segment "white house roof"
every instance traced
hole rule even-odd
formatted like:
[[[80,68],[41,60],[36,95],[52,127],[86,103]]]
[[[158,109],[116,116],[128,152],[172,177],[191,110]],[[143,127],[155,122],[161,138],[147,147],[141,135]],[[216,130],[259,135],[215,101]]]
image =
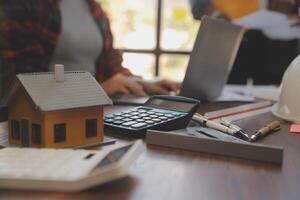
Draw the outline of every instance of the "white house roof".
[[[25,89],[33,101],[36,106],[42,111],[50,111],[75,108],[95,106],[104,105],[109,105],[113,103],[95,79],[89,72],[79,71],[66,71],[64,75],[64,82],[57,82],[54,77],[54,73],[49,72],[37,73],[29,73],[21,74],[17,75],[17,78]]]

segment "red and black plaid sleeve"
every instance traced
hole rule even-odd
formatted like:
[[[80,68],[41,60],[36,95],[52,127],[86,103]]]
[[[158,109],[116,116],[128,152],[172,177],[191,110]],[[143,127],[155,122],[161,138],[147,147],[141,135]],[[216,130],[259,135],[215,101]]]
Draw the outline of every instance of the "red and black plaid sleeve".
[[[42,71],[47,71],[50,60],[55,46],[58,40],[58,34],[60,30],[57,20],[61,20],[59,18],[57,3],[56,1],[32,0],[1,0],[0,4],[0,77],[1,85],[0,92],[0,97],[5,91],[5,90],[11,82],[16,74],[20,73]]]

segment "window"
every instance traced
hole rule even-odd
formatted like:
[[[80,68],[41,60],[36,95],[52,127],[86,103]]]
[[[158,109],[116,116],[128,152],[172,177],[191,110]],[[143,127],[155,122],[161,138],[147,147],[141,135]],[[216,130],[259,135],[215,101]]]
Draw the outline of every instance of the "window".
[[[64,123],[62,124],[55,124],[54,127],[54,141],[55,143],[64,142],[66,139],[66,124]]]
[[[20,140],[20,126],[19,121],[15,120],[11,120],[11,124],[12,138],[15,140]]]
[[[147,78],[158,75],[164,78],[171,78],[173,80],[181,81],[184,75],[188,59],[194,43],[199,26],[199,22],[193,19],[188,0],[135,0],[112,1],[106,0],[98,0],[103,6],[108,15],[111,20],[113,34],[115,39],[114,46],[124,52],[123,57],[124,58],[123,65],[129,68],[133,73]],[[176,57],[180,57],[178,60]]]
[[[97,119],[88,119],[90,120],[86,120],[86,137],[93,137],[97,136]]]
[[[160,72],[161,76],[162,76],[170,80],[177,81],[182,81],[185,75],[185,71],[188,64],[189,56],[185,55],[177,55],[163,54],[161,57],[161,63]]]
[[[29,120],[25,119],[22,119],[20,122],[21,138],[21,143],[22,147],[29,147],[30,143],[29,132]]]
[[[32,127],[32,136],[31,134],[32,138],[31,139],[33,144],[35,144],[40,145],[41,143],[41,126],[38,124],[34,124],[33,122]]]
[[[129,53],[123,53],[123,60],[124,58],[123,65],[126,66],[131,66],[130,69],[135,75],[142,76],[145,78],[153,78],[153,76],[155,73],[154,67],[153,67],[155,63],[155,56],[151,54]]]

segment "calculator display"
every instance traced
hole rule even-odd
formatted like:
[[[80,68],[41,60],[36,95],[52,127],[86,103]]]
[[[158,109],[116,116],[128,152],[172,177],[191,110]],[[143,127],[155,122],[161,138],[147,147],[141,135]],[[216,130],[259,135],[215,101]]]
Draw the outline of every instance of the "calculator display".
[[[112,151],[107,154],[104,159],[100,162],[98,166],[100,167],[104,167],[112,164],[116,162],[122,158],[128,151],[132,145],[127,145],[129,146],[122,147]]]
[[[165,109],[169,109],[183,112],[187,112],[191,110],[194,106],[196,104],[185,102],[172,101],[164,99],[151,99],[147,102],[147,106],[148,105],[158,108]]]

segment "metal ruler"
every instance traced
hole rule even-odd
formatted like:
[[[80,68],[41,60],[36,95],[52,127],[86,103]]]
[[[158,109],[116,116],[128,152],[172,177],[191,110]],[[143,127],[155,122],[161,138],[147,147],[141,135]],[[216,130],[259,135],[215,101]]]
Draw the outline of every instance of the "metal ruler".
[[[253,103],[240,106],[233,107],[231,108],[223,109],[211,112],[205,113],[205,115],[204,116],[210,120],[220,120],[233,121],[242,119],[258,115],[265,113],[270,112],[272,107],[273,103],[269,101],[263,101],[261,102]]]

